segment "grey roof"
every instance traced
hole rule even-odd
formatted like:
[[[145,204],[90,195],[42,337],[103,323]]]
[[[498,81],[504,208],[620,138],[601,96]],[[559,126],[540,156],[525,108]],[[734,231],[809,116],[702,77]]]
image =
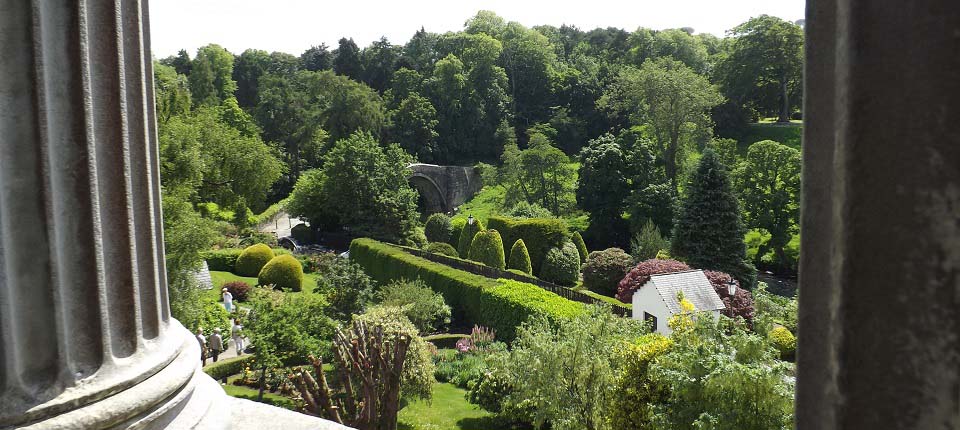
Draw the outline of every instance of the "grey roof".
[[[684,298],[692,303],[697,311],[704,311],[721,310],[726,307],[701,269],[666,274],[652,275],[650,280],[642,287],[653,286],[664,301],[671,312],[675,314],[680,313],[681,308],[676,294],[682,291]]]

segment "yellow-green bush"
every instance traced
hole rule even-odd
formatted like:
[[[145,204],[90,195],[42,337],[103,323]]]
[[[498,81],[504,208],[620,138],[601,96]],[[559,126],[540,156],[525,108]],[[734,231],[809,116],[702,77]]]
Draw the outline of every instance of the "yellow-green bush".
[[[477,233],[471,243],[468,259],[481,263],[487,266],[493,267],[501,270],[505,270],[505,260],[503,244],[500,234],[495,230],[486,230]]]
[[[503,242],[512,244],[519,239],[523,239],[529,255],[534,275],[540,276],[544,259],[549,250],[556,247],[561,247],[569,240],[570,234],[566,224],[562,219],[548,218],[537,218],[521,219],[499,216],[492,216],[488,218],[489,228],[495,229],[501,234]]]
[[[651,421],[655,412],[653,408],[655,404],[666,402],[670,391],[665,387],[659,387],[652,382],[648,372],[650,364],[658,357],[669,351],[672,345],[671,339],[658,334],[648,334],[643,336],[634,343],[625,346],[619,353],[619,360],[622,367],[615,380],[613,402],[610,419],[613,428],[622,429],[644,429],[651,428]]]
[[[241,276],[252,277],[258,275],[261,270],[269,261],[275,257],[273,250],[268,246],[264,244],[257,244],[246,248],[236,260],[235,273]]]
[[[579,255],[581,265],[585,263],[589,253],[585,244],[584,240],[579,232],[574,232],[572,235],[572,241],[576,247]]]
[[[448,243],[438,242],[431,242],[426,245],[423,249],[423,251],[447,256],[456,258],[460,257],[458,253],[455,248]]]
[[[265,286],[269,285],[286,290],[301,291],[303,280],[303,271],[301,263],[291,255],[280,255],[270,260],[262,269],[258,275],[258,283]]]
[[[527,249],[522,239],[518,239],[513,245],[510,252],[508,269],[513,269],[521,272],[526,275],[532,275],[532,267],[530,257]]]
[[[461,232],[457,248],[458,254],[461,256],[468,256],[473,239],[477,232],[485,230],[484,224],[479,219],[475,219],[473,224],[465,224]]]
[[[568,242],[562,246],[550,249],[545,256],[541,272],[539,277],[543,280],[564,286],[571,286],[576,285],[580,271],[580,265],[579,254],[575,246],[572,242]]]
[[[448,242],[455,250],[458,248],[459,242],[461,235],[463,229],[466,224],[466,220],[460,218],[456,218],[451,220],[451,231]]]
[[[782,326],[777,326],[772,329],[768,335],[768,337],[771,343],[779,352],[783,360],[792,360],[796,349],[796,338],[788,329]]]
[[[235,271],[237,261],[239,256],[243,253],[243,249],[226,248],[228,249],[223,249],[207,251],[201,254],[202,258],[207,262],[209,270],[214,271],[220,271],[231,272]]]

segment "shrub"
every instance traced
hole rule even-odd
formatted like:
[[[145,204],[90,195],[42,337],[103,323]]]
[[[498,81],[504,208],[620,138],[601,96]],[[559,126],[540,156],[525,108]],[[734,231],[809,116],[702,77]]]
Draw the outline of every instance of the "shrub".
[[[509,263],[508,268],[522,272],[527,275],[532,275],[532,267],[528,251],[522,239],[518,239],[513,245],[510,252]]]
[[[454,249],[458,249],[459,241],[463,229],[466,224],[466,220],[460,218],[451,220],[451,233],[448,242]]]
[[[296,224],[291,230],[291,235],[296,242],[301,245],[310,243],[314,242],[314,233],[312,229],[305,224]]]
[[[323,272],[338,260],[344,260],[339,258],[337,254],[333,252],[320,252],[322,253],[300,254],[295,256],[302,264],[304,273],[310,273]]]
[[[289,255],[280,255],[272,259],[263,267],[258,276],[258,281],[260,285],[273,285],[275,288],[286,289],[294,291],[302,291],[303,273],[302,266],[297,259]]]
[[[420,279],[435,291],[442,294],[447,304],[452,308],[455,319],[475,323],[495,330],[499,339],[509,341],[514,338],[517,327],[532,315],[543,315],[552,319],[568,318],[584,311],[583,304],[565,299],[531,284],[509,280],[496,280],[473,274],[411,255],[399,248],[369,239],[356,239],[350,245],[350,259],[358,264],[378,282],[385,283],[401,279]]]
[[[425,224],[425,233],[427,241],[432,242],[449,242],[453,229],[453,228],[450,218],[446,215],[442,213],[434,213],[429,216]]]
[[[247,367],[251,365],[255,357],[254,355],[246,355],[244,356],[222,360],[204,367],[203,371],[212,378],[216,380],[220,380],[227,377],[241,373]],[[226,337],[223,341],[226,342]]]
[[[517,218],[551,218],[553,215],[550,211],[535,203],[529,203],[525,200],[521,200],[504,214]]]
[[[624,278],[619,282],[616,298],[625,303],[631,303],[634,292],[649,280],[651,275],[677,272],[691,269],[684,263],[674,260],[651,259],[640,262],[637,266],[630,270]]]
[[[405,314],[421,333],[432,333],[447,326],[451,321],[451,309],[444,301],[442,295],[433,291],[420,280],[411,281],[401,280],[385,286],[378,294],[381,305],[400,307]]]
[[[465,224],[461,232],[457,248],[458,254],[462,256],[468,256],[473,239],[477,232],[485,230],[483,223],[479,219],[475,219],[473,224]]]
[[[631,268],[633,264],[633,258],[620,248],[609,248],[602,251],[595,251],[590,253],[587,260],[582,269],[583,277],[583,286],[596,293],[608,296],[614,296],[617,292],[617,286]]]
[[[403,396],[409,396],[427,399],[431,398],[435,369],[433,362],[430,355],[429,344],[418,335],[417,329],[398,307],[392,306],[374,306],[362,314],[354,316],[353,320],[365,323],[372,331],[373,327],[377,326],[382,328],[385,340],[395,335],[404,335],[412,338],[403,365],[400,385]],[[358,342],[355,331],[346,332],[349,341]]]
[[[230,330],[229,314],[220,303],[208,299],[204,299],[196,321],[189,321],[187,327],[195,334],[198,328],[203,328],[205,336],[210,336],[215,328],[221,328],[221,335],[226,335]]]
[[[670,396],[667,388],[653,383],[649,370],[654,360],[668,352],[673,343],[671,339],[655,333],[641,336],[636,342],[623,346],[620,354],[621,368],[615,380],[613,402],[610,419],[614,428],[629,429],[643,429],[651,427],[655,411],[654,405],[665,403]]]
[[[725,309],[722,313],[729,317],[742,317],[748,324],[752,323],[754,312],[753,300],[750,292],[740,286],[738,281],[730,275],[723,272],[706,270],[704,273],[725,305]],[[732,280],[738,286],[735,295],[731,296],[729,293],[729,284]]]
[[[639,261],[655,258],[660,252],[669,249],[670,245],[669,241],[663,238],[659,230],[651,220],[646,221],[638,232],[634,234],[630,243],[632,256]]]
[[[479,231],[475,236],[470,246],[469,259],[501,270],[505,270],[505,261],[503,244],[500,234],[495,230]]]
[[[796,338],[788,329],[782,326],[777,326],[772,329],[768,335],[771,343],[779,352],[782,359],[792,361],[796,348]]]
[[[323,312],[335,320],[348,323],[353,315],[361,313],[368,303],[372,302],[376,291],[376,282],[372,280],[360,266],[350,260],[338,257],[320,271],[315,292],[326,297],[329,304]]]
[[[233,272],[236,267],[237,260],[243,251],[242,249],[227,248],[229,249],[224,249],[209,251],[202,253],[202,257],[208,264],[209,270],[214,271],[218,271]]]
[[[250,277],[257,276],[265,265],[275,257],[273,250],[269,246],[262,244],[256,244],[245,249],[236,260],[235,273],[241,276]]]
[[[516,219],[507,217],[493,216],[488,219],[489,228],[497,230],[501,235],[504,243],[514,243],[519,239],[523,239],[531,260],[533,274],[540,276],[543,262],[547,253],[551,248],[560,247],[569,239],[570,235],[566,224],[563,220],[551,218]]]
[[[589,253],[582,237],[579,232],[574,232],[572,236],[572,241],[576,247],[580,260],[581,265],[585,263]]]
[[[459,254],[458,254],[456,249],[448,243],[438,242],[432,242],[422,249],[427,252],[449,256],[450,257],[459,258]]]
[[[227,288],[228,292],[232,294],[234,300],[239,302],[243,302],[247,301],[250,291],[252,287],[248,283],[241,281],[234,281],[223,284],[222,288]]]
[[[565,286],[572,286],[576,284],[580,270],[580,260],[576,245],[571,242],[567,242],[563,247],[551,249],[546,255],[540,277],[543,280]]]

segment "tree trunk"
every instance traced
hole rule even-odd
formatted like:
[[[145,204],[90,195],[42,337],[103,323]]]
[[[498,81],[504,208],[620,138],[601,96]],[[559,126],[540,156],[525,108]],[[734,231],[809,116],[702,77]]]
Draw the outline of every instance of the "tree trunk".
[[[777,122],[784,123],[790,123],[790,107],[788,91],[787,84],[787,80],[783,79],[781,83],[781,92],[782,104],[779,117]]]

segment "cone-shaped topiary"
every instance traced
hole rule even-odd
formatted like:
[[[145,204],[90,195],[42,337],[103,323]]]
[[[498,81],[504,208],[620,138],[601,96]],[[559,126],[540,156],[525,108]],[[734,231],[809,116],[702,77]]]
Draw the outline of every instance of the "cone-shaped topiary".
[[[460,236],[457,248],[458,254],[461,256],[468,256],[472,241],[477,232],[485,230],[484,224],[478,219],[474,219],[473,224],[465,224],[461,233]]]
[[[485,265],[503,270],[505,269],[505,263],[504,250],[501,235],[495,230],[486,230],[477,233],[471,243],[468,259],[479,262]]]
[[[465,224],[466,224],[466,220],[461,218],[451,219],[451,233],[448,239],[448,243],[456,250],[459,244],[459,239]]]
[[[561,248],[553,248],[548,251],[544,259],[543,266],[539,277],[543,280],[564,286],[571,286],[576,285],[580,270],[580,260],[576,245],[569,241]]]
[[[585,263],[589,253],[585,244],[584,240],[579,232],[574,232],[572,236],[572,241],[576,247],[579,255],[581,265]]]
[[[273,258],[263,267],[258,276],[258,283],[265,286],[272,285],[276,288],[295,291],[301,291],[302,287],[303,275],[302,265],[297,259],[290,255],[285,254]]]
[[[235,273],[241,276],[250,277],[257,276],[261,270],[269,261],[275,257],[274,253],[270,247],[264,244],[257,244],[246,248],[236,260],[235,269]]]
[[[449,217],[442,213],[434,213],[429,216],[425,224],[425,233],[426,237],[429,242],[448,242],[453,229],[451,221]]]
[[[532,276],[532,267],[529,254],[525,244],[522,239],[518,239],[513,245],[510,252],[509,263],[508,268],[518,270]]]

